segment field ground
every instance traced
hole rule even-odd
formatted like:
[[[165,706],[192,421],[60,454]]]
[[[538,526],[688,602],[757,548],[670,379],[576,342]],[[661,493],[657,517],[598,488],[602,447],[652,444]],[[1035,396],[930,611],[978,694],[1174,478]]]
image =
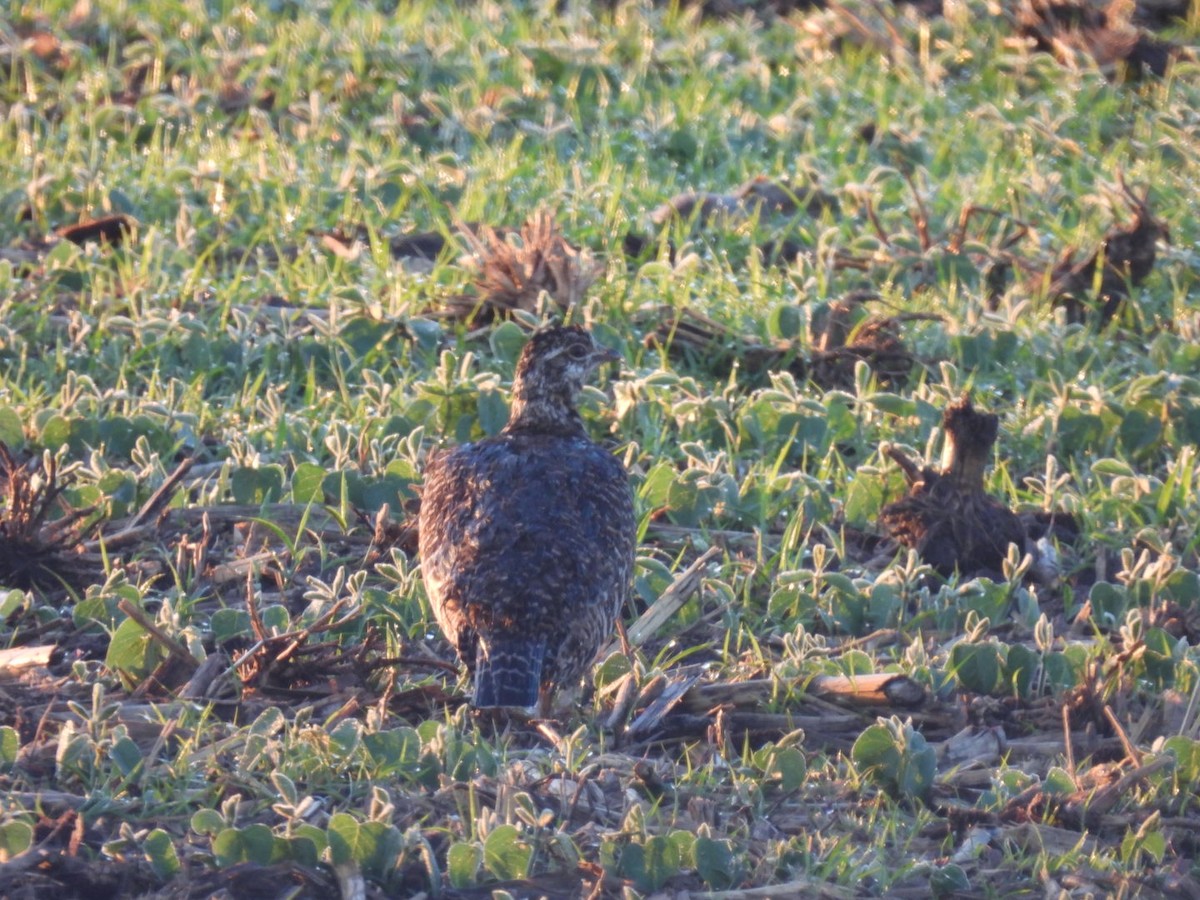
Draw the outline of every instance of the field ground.
[[[413,3],[49,0],[13,7],[0,24],[0,895],[7,897],[509,897],[1200,896],[1200,557],[1200,214],[1200,14],[1186,4],[1139,2],[1072,16],[1047,4],[836,2],[751,12],[748,4]],[[585,422],[630,468],[642,533],[625,653],[615,639],[587,683],[546,721],[472,715],[465,680],[430,614],[415,557],[414,512],[426,454],[502,427],[514,362],[530,326],[566,314],[624,357],[580,398]]]

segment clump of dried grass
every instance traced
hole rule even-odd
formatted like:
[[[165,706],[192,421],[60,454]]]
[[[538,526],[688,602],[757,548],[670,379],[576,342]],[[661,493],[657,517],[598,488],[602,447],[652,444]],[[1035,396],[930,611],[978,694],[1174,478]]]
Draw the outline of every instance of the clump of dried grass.
[[[1030,282],[1030,293],[1043,292],[1054,304],[1065,308],[1068,321],[1081,322],[1095,315],[1103,325],[1116,316],[1129,298],[1130,288],[1138,286],[1149,276],[1156,262],[1158,241],[1171,241],[1166,223],[1154,216],[1148,190],[1140,196],[1130,189],[1119,175],[1120,197],[1134,214],[1131,222],[1111,226],[1098,247],[1082,260],[1077,259],[1077,248],[1068,248],[1050,269],[1035,276]]]
[[[518,311],[539,314],[545,311],[542,299],[543,293],[563,313],[579,303],[603,269],[587,250],[575,247],[563,237],[553,214],[546,210],[537,210],[517,232],[503,233],[484,225],[474,228],[460,227],[460,235],[474,256],[477,269],[474,293],[455,298],[449,302],[447,311],[450,316],[481,324],[509,316]]]
[[[26,589],[33,587],[53,587],[73,583],[79,567],[74,564],[80,542],[88,527],[87,520],[93,509],[67,509],[60,498],[71,482],[78,463],[62,468],[59,459],[48,452],[24,462],[19,461],[4,442],[0,443],[0,584]],[[65,510],[61,516],[55,517],[56,510]]]

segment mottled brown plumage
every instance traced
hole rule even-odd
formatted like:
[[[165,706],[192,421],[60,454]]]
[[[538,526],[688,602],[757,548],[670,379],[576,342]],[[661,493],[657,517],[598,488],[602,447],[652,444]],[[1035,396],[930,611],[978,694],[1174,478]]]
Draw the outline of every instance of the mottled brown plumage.
[[[579,327],[552,327],[533,334],[517,365],[510,419],[499,435],[458,447],[431,460],[426,470],[419,525],[423,576],[437,621],[475,678],[473,706],[529,707],[580,678],[612,631],[629,586],[636,542],[636,525],[627,473],[616,458],[589,439],[573,403],[586,378],[600,363],[617,358]]]
[[[983,573],[1000,573],[1011,542],[1023,549],[1026,535],[1018,516],[984,491],[984,472],[999,431],[999,416],[976,410],[965,395],[944,410],[943,425],[949,444],[949,465],[941,471],[918,467],[893,448],[890,454],[904,469],[911,486],[909,495],[884,507],[879,518],[885,531],[901,544],[916,549],[924,561],[946,577],[956,570],[968,577]]]

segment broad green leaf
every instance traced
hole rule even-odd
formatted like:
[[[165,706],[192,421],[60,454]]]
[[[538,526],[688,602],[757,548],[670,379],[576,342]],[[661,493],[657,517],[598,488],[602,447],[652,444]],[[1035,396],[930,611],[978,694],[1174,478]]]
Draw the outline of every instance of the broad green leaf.
[[[900,772],[897,781],[898,789],[903,796],[911,798],[923,798],[928,795],[933,786],[937,766],[936,751],[928,744],[923,735],[914,731],[909,737],[909,745],[901,756]]]
[[[1028,697],[1036,671],[1040,663],[1040,657],[1036,652],[1021,644],[1016,644],[1009,647],[1003,675],[1004,680],[1003,687],[1007,690],[1011,689],[1017,697],[1022,698]]]
[[[352,719],[346,719],[335,726],[329,734],[331,749],[340,756],[345,757],[350,755],[360,745],[362,737],[362,727],[358,720]]]
[[[484,858],[484,851],[478,844],[458,842],[451,845],[447,853],[447,872],[452,888],[463,889],[473,887]]]
[[[193,814],[190,821],[191,830],[198,834],[207,835],[217,834],[226,824],[224,818],[214,809],[201,809]]]
[[[234,470],[230,475],[230,487],[233,498],[236,503],[247,505],[261,505],[282,499],[285,479],[282,466],[270,465],[258,468],[241,467]]]
[[[143,759],[141,751],[135,742],[126,737],[116,742],[109,751],[110,757],[125,776],[130,776],[141,767]]]
[[[420,759],[421,741],[417,732],[408,726],[401,728],[363,734],[362,739],[364,746],[378,767],[381,774],[389,774],[415,764]]]
[[[406,326],[409,331],[417,340],[422,349],[428,352],[436,350],[440,344],[444,331],[440,323],[433,320],[413,317],[407,320]]]
[[[768,334],[773,338],[793,339],[799,335],[804,323],[799,307],[793,303],[789,302],[776,305],[772,310],[767,319]]]
[[[296,840],[303,840],[310,844],[318,858],[323,854],[328,847],[328,835],[325,830],[309,823],[301,823],[293,828],[293,835]]]
[[[0,406],[0,441],[14,451],[18,451],[24,447],[25,439],[22,421],[19,415],[9,406]]]
[[[647,891],[657,891],[671,878],[678,874],[680,868],[679,851],[675,843],[664,835],[654,835],[645,842],[644,871],[645,877],[640,886]]]
[[[216,834],[212,841],[212,851],[218,866],[224,868],[246,861],[245,850],[242,843],[240,830],[234,828],[226,827]]]
[[[327,833],[332,861],[336,864],[357,862],[370,877],[383,878],[395,865],[403,845],[403,839],[396,827],[379,822],[359,822],[349,814],[339,813],[331,817]]]
[[[1127,410],[1119,429],[1119,437],[1124,448],[1132,455],[1153,446],[1160,440],[1162,432],[1162,423],[1160,419],[1151,417],[1141,409],[1135,408]]]
[[[1090,468],[1093,475],[1107,479],[1119,476],[1131,477],[1136,474],[1133,468],[1126,462],[1111,458],[1101,458],[1092,463]]]
[[[1164,743],[1164,750],[1171,753],[1176,758],[1175,775],[1180,785],[1193,792],[1200,788],[1200,740],[1194,740],[1184,736],[1179,735],[1168,738]]]
[[[20,735],[14,727],[5,725],[0,727],[0,765],[7,767],[15,763],[20,749]]]
[[[113,470],[106,473],[97,484],[105,499],[110,515],[116,517],[124,515],[130,510],[137,501],[137,485],[135,480],[128,474],[122,471]]]
[[[696,837],[693,849],[697,874],[707,885],[715,890],[726,890],[733,887],[738,878],[738,867],[729,841],[717,840],[704,836]]]
[[[594,683],[597,688],[602,688],[613,683],[631,671],[632,667],[626,654],[622,652],[614,652],[597,665],[594,671]]]
[[[268,737],[280,732],[286,726],[286,718],[281,710],[276,707],[267,707],[255,720],[251,725],[249,730],[251,734]]]
[[[858,477],[851,482],[847,490],[844,508],[844,513],[847,524],[855,525],[860,527],[876,520],[882,508],[885,497],[884,484],[878,479]]]
[[[1124,587],[1101,581],[1093,584],[1089,592],[1089,599],[1092,609],[1093,619],[1102,626],[1113,627],[1123,621],[1130,602],[1127,590]]]
[[[310,866],[315,866],[319,863],[321,850],[309,835],[298,836],[294,834],[291,838],[286,839],[286,855],[301,865]],[[324,838],[320,846],[325,846]]]
[[[488,834],[484,847],[484,859],[487,869],[499,880],[508,880],[526,877],[532,849],[521,837],[518,829],[512,825],[502,825],[495,828]]]
[[[333,864],[339,865],[355,862],[361,863],[366,858],[370,857],[377,849],[371,835],[363,831],[361,823],[348,813],[337,813],[331,817],[327,830]]]
[[[322,466],[306,462],[297,465],[291,480],[291,491],[293,501],[300,504],[317,503],[322,503],[324,499],[324,480],[328,473]]]
[[[851,751],[854,762],[894,795],[909,798],[924,798],[932,787],[937,765],[936,752],[910,723],[893,718],[865,729],[856,741]]]
[[[172,840],[168,833],[160,828],[156,828],[147,835],[143,842],[143,850],[155,873],[161,881],[166,881],[177,875],[181,869],[180,861]]]
[[[671,832],[668,836],[678,851],[680,867],[695,868],[695,860],[693,849],[697,836],[694,832],[681,829],[677,829]]]
[[[33,839],[33,827],[24,821],[14,820],[0,825],[0,864],[6,863],[21,855],[31,847]]]
[[[1176,678],[1176,641],[1163,628],[1155,627],[1147,630],[1144,636],[1145,652],[1142,658],[1146,675],[1159,690],[1174,686]]]
[[[241,842],[245,860],[264,866],[274,863],[278,854],[276,843],[277,839],[267,824],[255,823],[240,829]]]
[[[209,623],[214,641],[219,645],[231,640],[242,639],[251,633],[251,623],[249,614],[243,609],[224,608],[213,612]]]
[[[990,640],[982,643],[970,643],[960,642],[952,648],[949,661],[950,668],[964,690],[981,694],[988,694],[995,690],[998,682],[1003,662],[1002,646]]]
[[[294,781],[282,772],[276,771],[271,773],[270,778],[273,786],[284,802],[294,807],[299,802],[299,795]]]
[[[1167,579],[1164,588],[1165,592],[1180,605],[1191,606],[1200,601],[1200,575],[1193,571],[1181,568],[1172,573]]]
[[[930,878],[930,889],[935,897],[952,897],[962,895],[971,891],[971,884],[964,870],[956,864],[949,864],[932,871]]]
[[[772,755],[767,775],[778,778],[780,788],[785,791],[795,791],[803,785],[807,776],[807,762],[802,752],[793,746],[776,750]]]
[[[864,768],[880,768],[886,770],[895,770],[898,764],[900,753],[893,735],[886,726],[877,724],[870,726],[862,732],[853,745],[851,755],[857,766]]]
[[[497,434],[507,422],[509,414],[509,408],[503,396],[497,391],[488,390],[480,393],[477,400],[477,408],[480,426],[486,435],[491,436]]]
[[[1077,682],[1074,666],[1071,661],[1064,653],[1053,652],[1046,655],[1043,664],[1047,680],[1051,687],[1061,690],[1069,689],[1075,686]]]
[[[20,608],[25,605],[27,597],[24,591],[13,589],[6,591],[0,590],[0,620],[6,619]]]
[[[1050,768],[1042,784],[1043,791],[1048,794],[1062,796],[1074,793],[1077,788],[1075,781],[1063,768],[1055,766]]]
[[[656,509],[666,505],[669,491],[678,474],[674,466],[668,462],[659,462],[648,471],[639,491],[639,496],[647,508]]]
[[[509,363],[515,363],[518,359],[528,338],[525,332],[515,323],[511,321],[506,321],[492,329],[489,338],[490,349],[495,356]]]
[[[890,392],[878,392],[864,398],[864,402],[869,404],[888,414],[899,417],[907,417],[915,415],[917,407],[914,400]]]
[[[106,665],[135,681],[150,674],[161,661],[164,655],[162,647],[133,619],[127,619],[118,626],[111,639],[105,660]]]
[[[680,864],[678,848],[667,836],[656,835],[648,838],[644,844],[631,843],[622,850],[620,861],[620,873],[634,882],[635,887],[640,891],[648,893],[659,890],[667,881],[679,872]]]

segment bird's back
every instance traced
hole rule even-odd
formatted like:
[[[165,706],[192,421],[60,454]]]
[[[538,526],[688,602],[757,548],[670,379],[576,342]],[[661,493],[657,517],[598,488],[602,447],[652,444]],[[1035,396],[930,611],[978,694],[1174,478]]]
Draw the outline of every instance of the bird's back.
[[[515,654],[542,654],[542,665],[534,683],[561,685],[579,678],[613,628],[630,580],[637,532],[627,474],[615,457],[585,437],[517,432],[458,447],[434,460],[427,469],[420,521],[420,548],[425,579],[437,619],[469,667],[474,665],[478,639],[500,654],[506,646]],[[487,686],[477,678],[476,705],[488,705]],[[533,705],[497,698],[495,705]]]

